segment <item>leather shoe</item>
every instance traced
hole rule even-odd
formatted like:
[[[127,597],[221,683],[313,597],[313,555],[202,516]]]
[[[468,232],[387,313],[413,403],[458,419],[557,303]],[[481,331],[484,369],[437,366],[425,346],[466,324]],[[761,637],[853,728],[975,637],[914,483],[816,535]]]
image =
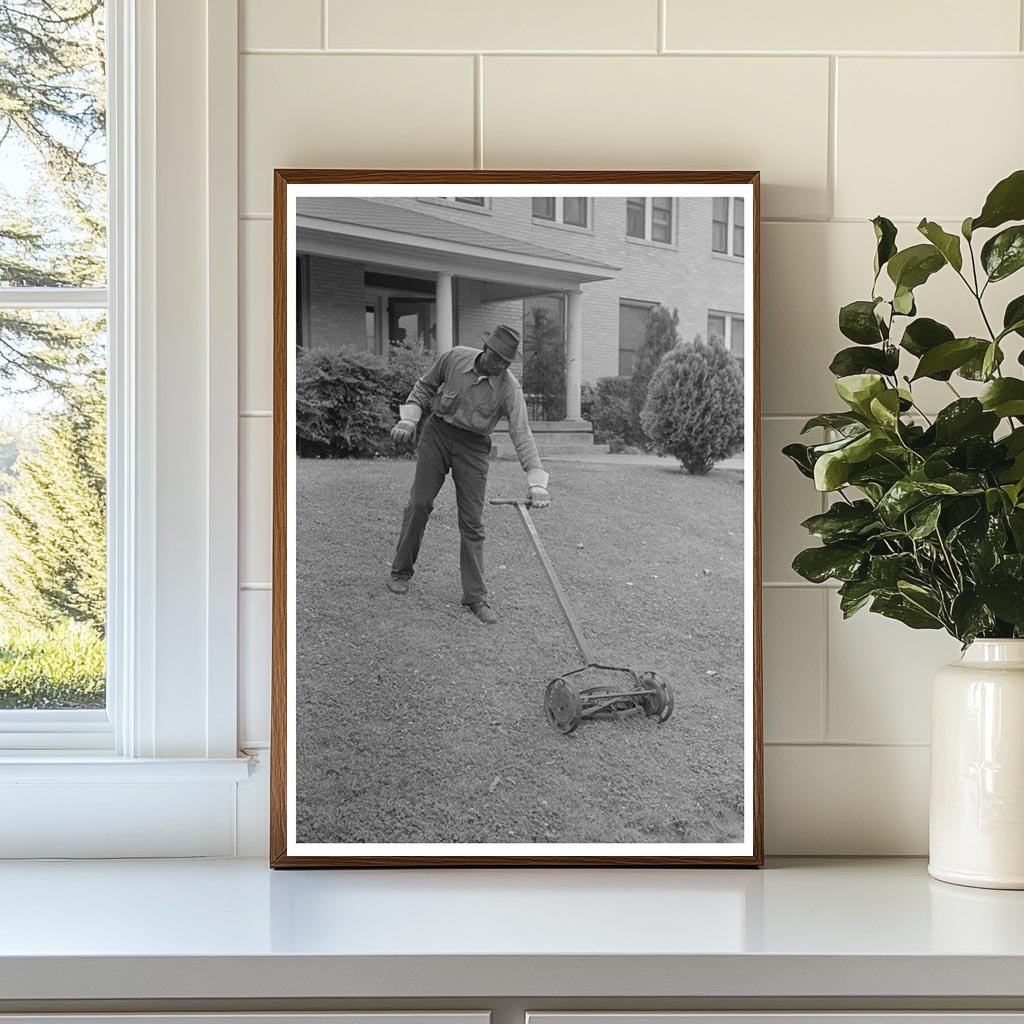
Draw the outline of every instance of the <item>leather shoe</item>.
[[[398,594],[406,594],[409,589],[409,584],[407,580],[400,578],[391,577],[387,582],[387,589],[393,593]]]
[[[498,616],[486,601],[482,601],[468,605],[469,610],[473,612],[480,621],[486,624],[496,624],[498,621]]]

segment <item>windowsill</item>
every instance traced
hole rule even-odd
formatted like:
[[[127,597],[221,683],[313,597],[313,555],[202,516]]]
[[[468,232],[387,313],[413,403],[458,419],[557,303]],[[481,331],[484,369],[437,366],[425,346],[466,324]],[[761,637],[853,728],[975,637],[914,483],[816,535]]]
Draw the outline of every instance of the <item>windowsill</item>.
[[[744,256],[738,256],[734,254],[711,251],[712,258],[723,261],[742,265],[745,258]]]
[[[584,235],[593,236],[593,227],[570,224],[543,218],[532,217],[532,222],[534,226],[541,227],[574,233]]]
[[[129,758],[103,754],[89,754],[80,750],[64,751],[8,753],[0,756],[0,783],[41,782],[228,782],[245,780],[250,775],[250,757],[224,758]]]
[[[625,235],[626,243],[663,250],[678,250],[678,246],[676,242],[664,242],[651,239],[643,239],[633,236]]]

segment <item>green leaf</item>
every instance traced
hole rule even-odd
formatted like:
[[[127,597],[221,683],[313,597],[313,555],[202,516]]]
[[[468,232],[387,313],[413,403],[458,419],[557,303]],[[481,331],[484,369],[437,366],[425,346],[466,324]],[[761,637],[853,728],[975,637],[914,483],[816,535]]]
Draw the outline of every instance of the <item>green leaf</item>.
[[[988,346],[988,342],[975,338],[957,338],[943,342],[923,354],[912,379],[930,378],[941,379],[940,373],[957,369],[973,357],[982,357]]]
[[[913,510],[910,517],[914,527],[907,532],[909,536],[915,540],[923,540],[935,531],[942,509],[941,501],[935,500],[924,503]]]
[[[944,256],[932,244],[920,244],[899,251],[887,263],[887,273],[897,288],[915,289],[946,264]]]
[[[840,598],[840,606],[844,619],[848,618],[862,608],[870,598],[880,592],[877,584],[869,580],[854,580],[843,583],[838,591]]]
[[[900,343],[902,347],[916,357],[921,357],[928,351],[947,341],[955,338],[954,332],[944,325],[930,318],[922,317],[907,325]]]
[[[993,381],[984,389],[979,397],[981,403],[984,408],[1001,418],[1024,415],[1024,381],[1018,378],[1006,377]]]
[[[872,219],[872,224],[874,228],[877,243],[874,264],[874,269],[876,280],[882,268],[897,251],[895,241],[897,234],[897,228],[892,222],[880,215]]]
[[[869,566],[868,579],[878,587],[884,588],[895,591],[898,583],[909,571],[913,563],[913,556],[907,553],[894,553],[896,554],[878,555],[873,558]]]
[[[957,595],[952,604],[950,616],[955,627],[957,639],[964,643],[969,643],[977,637],[992,631],[996,625],[991,612],[976,594],[969,592],[964,592]]]
[[[859,374],[869,370],[876,370],[881,373],[891,376],[897,371],[899,363],[899,350],[894,346],[886,345],[881,349],[862,347],[851,347],[840,350],[832,360],[829,369],[837,377]]]
[[[816,489],[824,492],[836,490],[844,485],[849,478],[850,464],[844,457],[842,451],[824,453],[815,463],[813,475]]]
[[[983,381],[989,380],[994,370],[986,373],[984,369],[985,356],[988,355],[988,345],[985,350],[970,358],[956,371],[959,376],[966,380]],[[994,351],[993,356],[994,367],[998,367],[1002,363],[1004,355],[1001,349],[997,347]]]
[[[880,595],[873,600],[871,610],[886,617],[897,620],[914,629],[935,629],[944,628],[941,620],[909,603],[906,598],[899,596]]]
[[[850,580],[856,577],[865,561],[866,556],[859,545],[846,542],[841,542],[803,550],[795,557],[792,564],[793,569],[802,577],[816,583],[820,583],[830,578],[842,580]]]
[[[962,268],[962,257],[960,245],[960,239],[956,236],[948,233],[937,223],[922,219],[918,226],[918,231],[922,233],[935,247],[941,253],[945,260],[959,272]]]
[[[1020,629],[1024,629],[1024,589],[1019,578],[1013,578],[1000,574],[979,583],[977,587],[978,596],[992,611],[998,618],[1010,623]]]
[[[847,376],[838,379],[835,384],[838,395],[857,412],[865,413],[872,399],[886,390],[886,386],[882,377],[876,374],[867,373]]]
[[[1013,331],[1019,335],[1024,336],[1024,294],[1012,300],[1007,306],[1004,312],[1003,320],[1004,334]]]
[[[809,450],[809,446],[797,443],[792,443],[782,448],[782,454],[791,460],[805,477],[813,478],[814,474],[813,463],[810,457]]]
[[[912,316],[916,313],[916,308],[913,291],[905,287],[901,286],[896,289],[892,304],[892,308],[895,313],[905,316]]]
[[[893,431],[897,429],[899,424],[900,396],[897,390],[890,389],[877,396],[870,401],[869,410],[874,420],[886,430]]]
[[[1002,280],[1024,267],[1024,225],[1016,225],[1006,229],[987,241],[982,249],[981,256],[982,265],[990,281]]]
[[[994,228],[1009,221],[1024,219],[1024,170],[1017,170],[994,186],[987,197],[980,214],[969,221],[970,226],[967,230],[971,232],[980,228]],[[964,221],[966,229],[968,221]]]
[[[843,431],[856,426],[865,426],[860,418],[848,413],[826,413],[813,417],[806,422],[801,430],[801,435],[815,428],[825,428]]]
[[[839,329],[843,336],[858,344],[865,345],[876,344],[887,339],[887,332],[875,315],[876,300],[858,300],[842,307],[839,314]]]
[[[1000,351],[998,341],[993,341],[987,347],[983,357],[981,370],[983,379],[988,380],[992,375],[995,368],[1000,362]]]
[[[998,425],[999,417],[985,411],[980,401],[975,398],[964,398],[952,402],[938,413],[934,422],[936,440],[941,445],[953,444],[973,436],[990,436]]]
[[[973,218],[967,217],[962,223],[961,228],[961,232],[964,238],[969,241],[971,240],[973,232],[972,226]]]
[[[902,479],[893,484],[882,498],[877,507],[877,512],[888,525],[897,525],[900,517],[918,505],[936,496],[959,493],[957,488],[949,484],[932,481],[917,481],[909,479]]]
[[[824,543],[828,544],[852,538],[879,529],[879,523],[870,502],[861,500],[851,504],[836,502],[827,511],[804,520],[801,525],[813,535],[820,537]]]

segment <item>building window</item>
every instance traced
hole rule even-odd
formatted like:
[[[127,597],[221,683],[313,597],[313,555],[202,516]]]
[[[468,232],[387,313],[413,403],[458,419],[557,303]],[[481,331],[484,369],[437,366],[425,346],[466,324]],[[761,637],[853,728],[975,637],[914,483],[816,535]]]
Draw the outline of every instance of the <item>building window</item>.
[[[713,200],[712,223],[712,252],[742,257],[744,253],[744,200],[740,198],[717,197]]]
[[[486,201],[485,197],[454,197],[454,201],[458,203],[482,208],[486,205]]]
[[[555,219],[555,199],[552,197],[535,197],[532,201],[532,210],[534,218],[552,221]]]
[[[0,577],[0,711],[14,709],[52,721],[96,722],[106,717],[107,563],[107,388],[108,350],[107,183],[105,5],[101,1],[61,6],[61,17],[48,4],[8,4],[0,29],[4,68],[0,89],[0,176],[9,217],[0,229]]]
[[[626,233],[627,237],[668,244],[673,243],[673,199],[669,197],[638,197],[627,198],[626,211]]]
[[[619,309],[619,360],[618,375],[623,376],[632,376],[636,355],[645,340],[647,323],[651,312],[656,304],[639,302],[621,301]]]
[[[589,200],[585,197],[535,197],[532,201],[532,209],[534,219],[584,228],[589,227]]]
[[[490,197],[446,197],[420,196],[415,198],[419,202],[461,209],[479,213],[490,213]]]
[[[707,331],[708,341],[713,344],[724,345],[729,349],[735,358],[742,362],[744,358],[745,348],[745,328],[743,316],[738,314],[713,311],[709,311],[707,321]]]

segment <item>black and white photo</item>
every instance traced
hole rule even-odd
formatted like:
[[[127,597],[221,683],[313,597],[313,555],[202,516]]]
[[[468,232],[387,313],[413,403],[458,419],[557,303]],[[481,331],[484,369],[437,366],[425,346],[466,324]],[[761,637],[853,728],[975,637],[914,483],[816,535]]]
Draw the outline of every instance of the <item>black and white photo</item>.
[[[757,514],[757,173],[521,175],[500,172],[278,172],[275,218],[275,483],[273,863],[278,866],[481,863],[761,863],[760,697]]]

